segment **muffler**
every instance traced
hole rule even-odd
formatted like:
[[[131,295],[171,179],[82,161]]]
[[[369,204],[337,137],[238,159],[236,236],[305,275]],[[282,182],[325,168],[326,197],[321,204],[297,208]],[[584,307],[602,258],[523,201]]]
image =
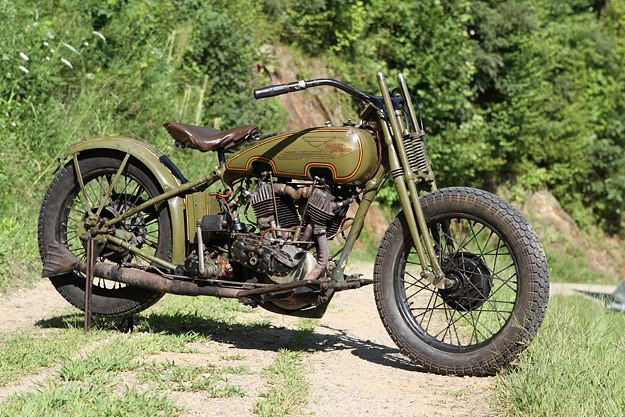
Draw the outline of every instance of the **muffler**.
[[[157,274],[132,268],[122,267],[116,264],[96,261],[93,274],[97,277],[126,284],[132,286],[159,292],[191,296],[214,296],[226,298],[238,298],[244,290],[211,286],[201,286],[193,282],[166,278]],[[42,276],[48,278],[76,271],[86,273],[87,265],[86,261],[81,260],[74,255],[64,246],[57,242],[48,246],[43,262]]]

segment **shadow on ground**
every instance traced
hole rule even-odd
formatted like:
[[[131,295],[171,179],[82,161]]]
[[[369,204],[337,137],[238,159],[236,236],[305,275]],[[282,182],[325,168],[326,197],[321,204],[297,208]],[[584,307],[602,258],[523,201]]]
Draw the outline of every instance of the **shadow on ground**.
[[[224,344],[228,344],[240,349],[267,351],[277,352],[281,349],[299,350],[309,352],[325,352],[343,350],[350,350],[352,354],[364,360],[384,366],[415,371],[422,371],[422,369],[413,364],[396,349],[368,340],[364,340],[353,336],[342,330],[323,325],[316,326],[316,331],[300,330],[278,327],[265,323],[231,323],[208,319],[193,314],[177,313],[175,314],[152,314],[136,317],[129,322],[128,319],[111,319],[95,318],[93,328],[97,330],[112,331],[128,331],[130,327],[134,333],[157,333],[171,335],[182,335],[191,333]],[[42,328],[82,328],[84,316],[80,314],[69,314],[38,321],[36,325]]]

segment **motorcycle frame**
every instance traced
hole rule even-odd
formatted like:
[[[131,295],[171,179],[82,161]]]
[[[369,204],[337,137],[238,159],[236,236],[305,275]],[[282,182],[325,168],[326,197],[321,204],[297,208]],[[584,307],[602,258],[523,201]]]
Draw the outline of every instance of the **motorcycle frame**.
[[[187,244],[190,240],[185,222],[183,195],[203,191],[218,181],[229,187],[223,178],[226,173],[225,158],[220,158],[220,166],[206,176],[184,183],[164,158],[169,160],[153,147],[125,138],[97,138],[76,144],[66,155],[72,158],[80,193],[87,198],[79,163],[80,158],[102,148],[111,150],[123,156],[121,164],[112,180],[106,195],[110,195],[116,184],[117,180],[132,156],[144,164],[161,185],[163,192],[128,211],[99,225],[90,231],[93,238],[103,240],[134,253],[158,265],[173,271],[186,259]],[[344,270],[351,252],[363,228],[366,216],[386,177],[390,175],[397,191],[400,203],[420,262],[423,267],[421,275],[438,288],[444,288],[447,283],[438,261],[419,200],[419,188],[422,193],[433,191],[436,187],[433,173],[423,174],[412,170],[403,139],[411,134],[423,137],[422,122],[417,119],[405,79],[402,74],[398,75],[401,97],[406,106],[408,115],[404,115],[395,107],[383,73],[379,72],[377,78],[385,108],[369,104],[376,112],[386,151],[383,157],[387,164],[381,163],[375,173],[364,185],[361,200],[332,277],[333,281],[345,281]],[[111,227],[138,212],[165,201],[169,204],[172,227],[172,263],[156,257],[125,241],[123,233],[110,234]],[[96,219],[104,207],[100,206],[93,215]],[[418,187],[419,182],[427,185]],[[406,117],[407,123],[401,117]]]

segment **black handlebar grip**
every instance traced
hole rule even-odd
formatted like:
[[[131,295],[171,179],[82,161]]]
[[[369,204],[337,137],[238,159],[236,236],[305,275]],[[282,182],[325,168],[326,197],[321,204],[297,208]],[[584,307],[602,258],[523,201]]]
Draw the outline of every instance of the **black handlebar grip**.
[[[255,89],[253,90],[254,98],[257,99],[272,97],[296,91],[302,90],[307,88],[306,81],[298,81],[285,84],[272,85]]]

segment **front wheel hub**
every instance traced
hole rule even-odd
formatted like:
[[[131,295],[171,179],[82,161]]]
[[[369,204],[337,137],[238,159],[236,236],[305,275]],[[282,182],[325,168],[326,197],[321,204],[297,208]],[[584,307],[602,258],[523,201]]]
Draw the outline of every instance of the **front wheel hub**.
[[[492,274],[482,257],[468,252],[460,252],[451,255],[445,259],[441,266],[446,278],[450,279],[453,283],[452,287],[439,290],[441,296],[447,305],[459,311],[470,311],[481,307],[489,297],[492,287]]]

